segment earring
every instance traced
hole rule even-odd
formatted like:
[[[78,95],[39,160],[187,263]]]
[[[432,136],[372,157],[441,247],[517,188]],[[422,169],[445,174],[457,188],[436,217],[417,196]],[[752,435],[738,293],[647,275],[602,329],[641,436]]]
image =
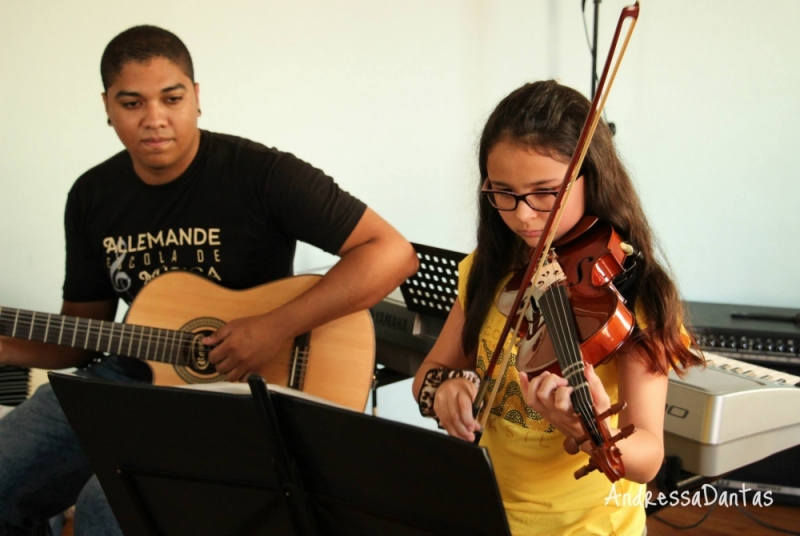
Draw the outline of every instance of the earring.
[[[200,108],[198,108],[198,116],[203,114],[202,113],[202,112]]]
[[[112,126],[110,125],[112,124],[110,118],[108,118],[107,121],[108,126]]]

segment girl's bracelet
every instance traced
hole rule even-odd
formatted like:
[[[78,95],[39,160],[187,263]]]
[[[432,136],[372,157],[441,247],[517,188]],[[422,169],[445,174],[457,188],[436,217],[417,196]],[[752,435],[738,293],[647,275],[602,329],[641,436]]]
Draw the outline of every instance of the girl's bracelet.
[[[460,378],[464,378],[470,381],[477,387],[480,385],[480,379],[477,373],[472,370],[455,370],[442,367],[429,370],[426,374],[418,398],[420,412],[422,416],[436,418],[434,407],[434,399],[437,390],[446,380]]]

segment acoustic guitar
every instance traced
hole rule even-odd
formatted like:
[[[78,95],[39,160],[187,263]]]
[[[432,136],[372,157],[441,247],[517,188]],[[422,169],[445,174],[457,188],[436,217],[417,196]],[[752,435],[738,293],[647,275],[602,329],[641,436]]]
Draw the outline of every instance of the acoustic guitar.
[[[227,289],[189,272],[169,272],[152,280],[138,293],[127,314],[125,324],[0,307],[0,335],[131,357],[145,360],[152,370],[154,384],[170,386],[225,381],[208,360],[208,353],[212,348],[202,344],[202,339],[229,321],[241,317],[262,314],[276,309],[312,287],[322,277],[317,275],[293,276],[241,291]],[[279,348],[264,348],[265,365],[257,372],[269,383],[285,386],[314,395],[360,412],[364,411],[374,374],[375,340],[371,316],[367,310],[350,314],[318,327]]]

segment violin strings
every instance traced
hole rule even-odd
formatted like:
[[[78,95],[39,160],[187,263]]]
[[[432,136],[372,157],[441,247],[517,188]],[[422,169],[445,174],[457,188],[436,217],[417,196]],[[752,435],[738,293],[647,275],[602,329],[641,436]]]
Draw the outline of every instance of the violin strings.
[[[578,334],[572,329],[576,326],[570,321],[568,315],[572,314],[571,307],[564,287],[559,287],[557,294],[554,294],[555,298],[559,300],[560,319],[564,326],[563,332],[565,351],[564,355],[571,360],[568,380],[577,396],[579,404],[584,411],[591,410],[591,399],[586,397],[591,395],[587,391],[588,385],[586,382],[584,372],[584,365],[578,342]],[[566,370],[561,372],[567,374]]]
[[[562,373],[568,381],[573,390],[572,400],[574,409],[581,415],[583,421],[596,441],[602,438],[593,419],[593,405],[583,371],[584,367],[577,340],[574,323],[570,321],[571,308],[564,288],[558,284],[544,292],[545,304],[543,311],[547,311],[549,319],[548,326],[551,340],[557,353],[567,363],[561,363]]]
[[[574,331],[576,327],[573,322],[568,321],[572,318],[571,306],[564,287],[557,287],[558,293],[554,296],[560,301],[559,306],[562,313],[561,318],[568,333],[564,334],[569,352],[565,354],[571,361],[568,381],[573,388],[573,404],[577,406],[585,420],[598,440],[602,437],[597,429],[594,419],[593,403],[584,372],[584,364],[578,343],[578,334]]]
[[[573,341],[575,341],[570,324],[566,316],[569,312],[568,302],[564,302],[565,296],[559,293],[550,295],[549,301],[559,313],[555,322],[556,330],[551,334],[551,338],[555,338],[560,349],[562,358],[567,362],[562,364],[562,373],[567,378],[569,385],[574,388],[571,398],[575,411],[578,412],[592,435],[597,436],[592,420],[589,418],[591,405],[587,399],[585,391],[581,386],[578,374],[582,371],[583,365],[579,350],[575,348]]]

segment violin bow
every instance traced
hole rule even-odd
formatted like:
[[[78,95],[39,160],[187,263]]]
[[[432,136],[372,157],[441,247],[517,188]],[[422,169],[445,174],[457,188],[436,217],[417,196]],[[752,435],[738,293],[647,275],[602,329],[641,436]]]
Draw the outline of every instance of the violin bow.
[[[639,1],[633,5],[624,7],[621,12],[610,47],[606,62],[575,150],[565,173],[565,178],[558,192],[553,208],[549,213],[542,234],[545,240],[540,240],[532,256],[510,310],[487,369],[481,381],[478,392],[473,402],[473,413],[478,419],[482,429],[485,425],[498,389],[493,389],[484,403],[499,356],[504,354],[509,357],[503,361],[500,377],[504,376],[510,361],[511,351],[517,343],[522,319],[530,304],[533,286],[529,283],[541,273],[563,213],[563,209],[582,165],[617,73],[639,15]],[[518,311],[524,297],[527,305],[519,313],[513,336],[508,340],[509,333],[514,315],[514,311]],[[627,21],[627,28],[621,45],[619,45],[621,33]]]

